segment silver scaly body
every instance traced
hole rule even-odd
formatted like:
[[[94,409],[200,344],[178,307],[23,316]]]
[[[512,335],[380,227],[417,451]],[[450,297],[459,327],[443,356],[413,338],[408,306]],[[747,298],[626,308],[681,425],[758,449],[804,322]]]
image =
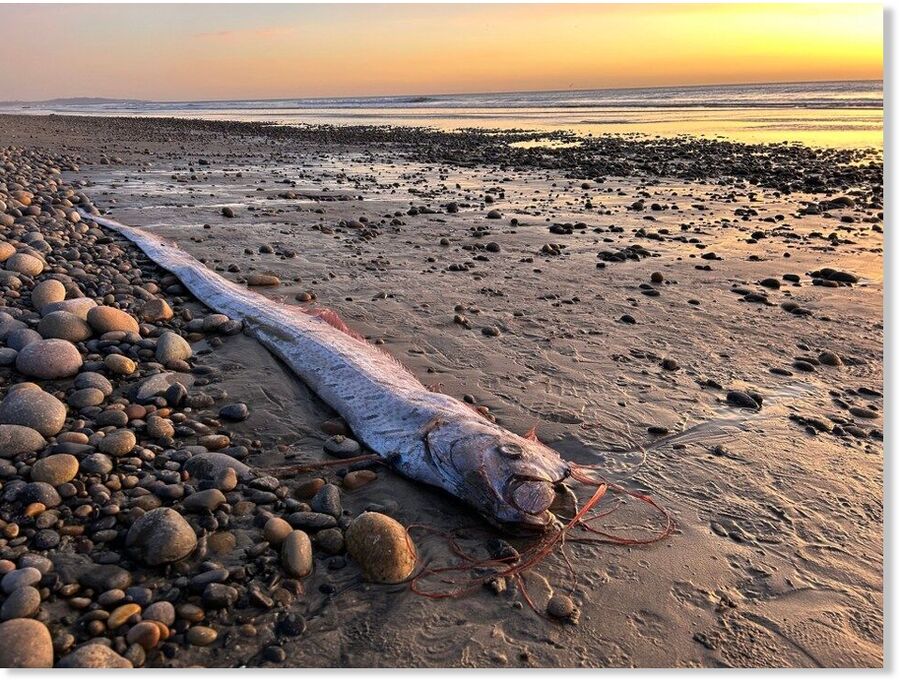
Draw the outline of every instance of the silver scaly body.
[[[546,510],[554,500],[554,485],[569,475],[568,468],[556,452],[532,439],[523,438],[497,426],[460,401],[429,389],[387,353],[299,308],[274,301],[218,275],[166,238],[101,217],[84,213],[86,219],[119,233],[137,246],[156,264],[175,275],[192,294],[212,309],[244,323],[245,329],[294,371],[323,400],[342,416],[358,438],[405,477],[439,487],[473,506],[492,523],[542,529],[553,523],[553,514]]]

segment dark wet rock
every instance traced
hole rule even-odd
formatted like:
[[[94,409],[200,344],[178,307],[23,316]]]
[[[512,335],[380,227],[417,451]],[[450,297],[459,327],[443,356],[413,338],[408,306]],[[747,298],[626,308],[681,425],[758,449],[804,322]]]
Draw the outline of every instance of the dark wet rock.
[[[752,396],[742,391],[732,390],[727,393],[726,398],[727,402],[731,405],[742,408],[747,408],[759,411],[760,405]]]
[[[340,518],[342,513],[342,508],[340,491],[337,486],[330,484],[325,484],[313,497],[310,502],[310,506],[314,512],[323,513],[331,516],[335,518]]]
[[[184,469],[193,477],[197,479],[215,479],[224,474],[227,468],[232,468],[241,481],[249,481],[252,477],[252,469],[231,456],[221,453],[201,453],[191,456],[184,464]]]
[[[335,518],[331,515],[315,512],[301,512],[291,513],[287,518],[292,527],[313,531],[334,527],[337,523]]]
[[[222,407],[219,412],[219,417],[225,420],[235,422],[246,420],[249,416],[249,409],[245,403],[234,403]]]
[[[190,525],[178,512],[169,508],[157,508],[146,513],[131,525],[125,542],[129,552],[145,564],[153,566],[175,562],[188,556],[197,545],[197,537]]]

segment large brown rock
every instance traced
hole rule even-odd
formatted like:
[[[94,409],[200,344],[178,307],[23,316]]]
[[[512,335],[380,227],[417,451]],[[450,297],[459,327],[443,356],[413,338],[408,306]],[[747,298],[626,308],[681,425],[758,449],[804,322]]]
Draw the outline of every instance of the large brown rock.
[[[0,668],[51,668],[53,664],[53,647],[50,632],[44,624],[34,619],[19,618],[0,623]]]
[[[87,321],[98,334],[103,334],[116,331],[139,333],[139,327],[138,321],[125,311],[108,306],[97,306],[87,311]]]
[[[372,512],[364,512],[351,522],[346,531],[345,540],[348,551],[356,563],[360,565],[366,578],[376,583],[396,583],[406,580],[416,567],[417,555],[414,543],[404,527],[399,522],[383,514]]]

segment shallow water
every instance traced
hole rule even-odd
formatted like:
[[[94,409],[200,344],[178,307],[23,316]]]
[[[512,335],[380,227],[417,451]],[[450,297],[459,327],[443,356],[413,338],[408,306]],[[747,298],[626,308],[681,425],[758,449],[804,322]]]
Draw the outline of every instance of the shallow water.
[[[856,148],[882,148],[883,132],[882,85],[880,81],[845,81],[841,82],[619,89],[609,90],[448,95],[413,97],[382,97],[201,102],[154,102],[118,101],[35,103],[26,107],[0,104],[0,111],[167,117],[267,122],[291,125],[309,124],[423,126],[446,130],[466,128],[533,130],[539,132],[568,131],[580,136],[611,134],[633,134],[668,137],[683,135],[726,139],[750,143],[796,142],[815,147]]]

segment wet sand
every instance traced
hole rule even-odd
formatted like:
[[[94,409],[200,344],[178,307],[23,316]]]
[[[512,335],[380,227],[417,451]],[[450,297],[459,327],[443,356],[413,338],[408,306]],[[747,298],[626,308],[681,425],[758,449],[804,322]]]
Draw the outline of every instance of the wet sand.
[[[667,540],[651,546],[571,545],[556,555],[529,575],[530,596],[541,609],[553,592],[571,595],[581,613],[577,625],[559,623],[532,612],[515,588],[449,600],[422,599],[404,587],[364,584],[352,562],[336,569],[320,558],[301,598],[288,609],[306,618],[305,634],[286,639],[263,609],[223,614],[219,632],[235,630],[209,649],[189,648],[168,664],[261,665],[263,649],[277,638],[287,657],[281,666],[880,666],[882,661],[882,193],[878,170],[847,151],[839,159],[784,147],[759,154],[749,148],[676,142],[623,143],[622,156],[596,158],[582,152],[531,147],[508,151],[480,136],[432,137],[380,129],[291,133],[248,124],[0,116],[0,142],[59,151],[76,158],[78,170],[62,174],[117,220],[175,238],[182,248],[238,282],[255,272],[278,275],[282,286],[260,291],[303,307],[307,298],[338,312],[350,327],[379,343],[424,381],[455,397],[469,396],[517,434],[535,426],[539,438],[573,461],[601,464],[608,479],[651,495],[675,516],[679,530]],[[322,421],[333,414],[253,340],[238,335],[228,338],[205,359],[223,372],[218,386],[253,410],[233,432],[262,443],[249,465],[264,467],[322,459]],[[486,540],[498,533],[444,494],[380,469],[377,481],[342,498],[352,515],[376,504],[404,523],[452,529],[475,526],[474,538]],[[660,522],[649,509],[610,495],[607,529],[629,535],[651,534]],[[423,561],[451,562],[445,541],[432,536],[417,539]],[[247,529],[222,561],[237,564],[259,530]],[[815,274],[825,267],[854,275],[852,284]],[[239,636],[237,623],[257,619],[257,635]],[[291,487],[316,475],[298,475]]]

